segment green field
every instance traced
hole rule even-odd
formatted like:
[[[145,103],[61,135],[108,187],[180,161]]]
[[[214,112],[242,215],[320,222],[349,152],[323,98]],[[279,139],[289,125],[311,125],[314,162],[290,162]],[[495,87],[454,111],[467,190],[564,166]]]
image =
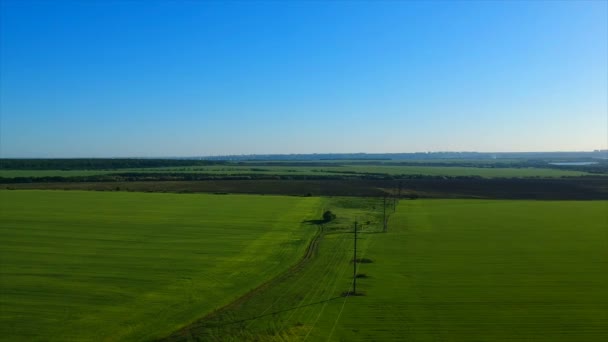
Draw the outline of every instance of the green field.
[[[551,177],[574,176],[588,175],[588,173],[579,171],[561,170],[545,168],[501,168],[487,167],[431,166],[363,166],[355,165],[348,168],[356,172],[379,173],[383,173],[391,175],[417,175],[440,176],[478,176],[486,178],[505,177]]]
[[[171,335],[167,340],[236,341],[438,341],[608,341],[608,201],[427,200],[402,200],[390,217],[388,233],[381,233],[382,201],[377,198],[335,197],[331,198],[231,195],[157,194],[110,192],[0,191],[1,206],[0,333],[8,340],[147,340]],[[343,296],[352,287],[352,222],[360,221],[359,256],[371,262],[358,264],[358,290],[362,296]],[[320,235],[314,221],[325,208],[337,214],[337,220],[324,225]],[[316,236],[312,249],[307,243]],[[229,303],[224,309],[208,314]]]
[[[440,200],[436,201],[403,202],[393,219],[391,233],[373,238],[367,255],[376,263],[361,266],[361,271],[373,276],[361,288],[367,290],[367,296],[353,298],[347,301],[334,338],[371,340],[376,336],[382,340],[448,340],[471,341],[525,340],[542,341],[608,341],[608,215],[608,202],[464,201]],[[326,333],[321,327],[319,335]]]
[[[358,288],[365,296],[340,297],[351,284],[352,234],[339,231],[347,227],[343,224],[334,231],[329,228],[320,245],[317,259],[313,260],[300,272],[288,278],[278,280],[274,287],[216,317],[192,325],[191,333],[203,340],[237,340],[382,341],[608,341],[608,219],[608,202],[573,202],[446,200],[402,201],[391,219],[389,233],[374,233],[374,225],[365,227],[359,242],[360,252],[373,263],[360,264],[359,273],[368,277],[359,279]],[[336,210],[353,219],[370,210],[370,202],[352,200],[348,209]],[[173,340],[183,340],[183,334],[174,336]]]
[[[160,168],[156,170],[171,170],[175,172],[192,172],[226,174],[266,174],[289,175],[346,175],[354,173],[368,174],[405,175],[450,176],[478,176],[490,178],[495,177],[546,177],[579,176],[589,174],[585,172],[542,168],[518,168],[439,166],[424,166],[382,165],[353,165],[346,164],[338,166],[261,166],[256,167],[246,166],[218,166],[183,168]]]
[[[285,270],[300,259],[317,227],[301,223],[304,219],[319,218],[322,199],[272,196],[240,196],[42,191],[0,191],[0,335],[5,341],[66,340],[145,340],[162,337],[216,308],[220,307]]]
[[[335,166],[282,166],[278,165],[264,166],[229,165],[178,167],[142,168],[136,169],[98,170],[0,170],[0,177],[8,178],[21,177],[63,177],[90,176],[132,172],[143,173],[193,173],[213,175],[270,175],[293,176],[349,176],[365,174],[376,174],[396,176],[403,175],[450,176],[478,176],[487,178],[504,177],[556,177],[589,175],[586,172],[545,168],[472,167],[450,166],[428,166],[380,165],[350,165],[346,164]]]

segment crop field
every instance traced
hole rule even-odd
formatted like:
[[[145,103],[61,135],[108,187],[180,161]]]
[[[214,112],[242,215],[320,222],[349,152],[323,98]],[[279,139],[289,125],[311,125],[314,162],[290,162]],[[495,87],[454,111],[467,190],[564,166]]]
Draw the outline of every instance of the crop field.
[[[360,267],[372,277],[361,285],[362,290],[367,290],[367,296],[351,298],[346,304],[334,336],[346,340],[370,340],[375,336],[382,340],[425,340],[496,341],[500,340],[569,341],[604,341],[608,339],[608,260],[608,202],[459,201],[440,200],[402,202],[392,221],[392,228],[388,235],[379,235],[373,239],[367,255],[376,262]]]
[[[158,174],[163,173],[190,173],[223,176],[237,175],[241,176],[254,175],[307,176],[353,176],[369,174],[399,176],[421,175],[426,176],[477,176],[486,178],[507,177],[557,177],[590,175],[586,172],[580,171],[528,167],[524,168],[494,167],[487,167],[483,164],[478,167],[448,166],[423,166],[401,165],[374,165],[348,164],[332,166],[307,166],[282,165],[275,163],[279,165],[261,166],[237,165],[223,165],[180,167],[136,168],[105,170],[0,170],[0,177],[6,178],[25,177],[66,177],[91,176],[130,173]]]
[[[603,341],[608,339],[608,211],[608,201],[436,200],[401,200],[390,216],[388,233],[382,233],[382,199],[375,197],[296,197],[239,195],[159,194],[114,192],[0,191],[1,202],[0,333],[9,340],[110,340],[293,341],[433,341],[438,340],[471,341],[531,340],[538,341]],[[353,221],[359,221],[357,296],[348,293],[352,288]],[[326,224],[317,220],[323,210],[331,209],[338,219]]]
[[[440,176],[477,176],[486,178],[505,177],[551,177],[574,176],[579,176],[589,174],[585,172],[539,168],[495,168],[485,167],[435,166],[364,166],[355,165],[347,167],[354,172],[375,173],[381,173],[391,175],[417,175]]]
[[[195,323],[189,327],[170,336],[166,341],[185,341],[191,339],[206,341],[278,340],[295,341],[311,337],[310,341],[325,340],[344,300],[343,292],[349,290],[352,283],[353,223],[355,219],[361,221],[359,245],[363,258],[372,236],[377,236],[381,228],[381,199],[346,198],[330,198],[324,205],[337,215],[336,221],[323,225],[323,233],[310,259],[300,267],[270,283],[270,286],[259,291],[253,296],[245,301],[235,303],[224,311]]]
[[[343,222],[327,226],[315,257],[298,272],[279,279],[268,288],[246,301],[238,303],[220,313],[197,322],[188,329],[172,335],[170,342],[197,338],[204,340],[408,341],[514,341],[608,341],[608,218],[608,201],[493,201],[471,200],[403,200],[391,217],[388,233],[378,233],[377,209],[370,200],[353,199],[348,203],[333,203],[339,216],[349,218]],[[370,222],[359,235],[359,255],[370,262],[358,264],[358,290],[363,296],[342,296],[352,285],[352,235],[346,222],[356,219]]]
[[[400,175],[456,176],[477,176],[490,178],[495,177],[546,177],[579,176],[589,174],[585,172],[539,168],[513,168],[438,166],[380,165],[351,165],[346,164],[337,166],[258,166],[254,167],[248,166],[223,166],[180,168],[159,168],[155,170],[148,169],[147,173],[161,170],[177,172],[195,172],[215,174],[266,174],[289,175],[299,174],[304,175],[326,175],[373,174]]]
[[[200,195],[43,191],[0,191],[0,261],[0,335],[7,341],[58,340],[149,340],[165,336],[194,320],[224,305],[282,272],[300,260],[313,236],[317,233],[317,227],[301,222],[320,216],[321,198],[282,197],[278,196]]]
[[[441,178],[425,179],[426,178],[401,180],[387,179],[312,179],[305,180],[283,179],[216,179],[212,180],[116,181],[88,182],[36,182],[1,184],[0,188],[14,189],[121,191],[156,192],[191,193],[232,193],[313,196],[353,196],[380,197],[387,192],[397,193],[400,185],[405,198],[415,194],[421,198],[526,199],[545,200],[589,200],[608,199],[608,178],[599,177],[555,178],[538,179],[534,178],[496,178],[486,179],[482,178],[450,179]]]

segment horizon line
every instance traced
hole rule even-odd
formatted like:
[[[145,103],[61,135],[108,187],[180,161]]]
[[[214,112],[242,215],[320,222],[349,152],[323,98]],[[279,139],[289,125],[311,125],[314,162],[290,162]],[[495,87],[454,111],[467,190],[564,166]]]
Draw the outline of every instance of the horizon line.
[[[377,156],[386,155],[420,155],[443,154],[482,154],[486,155],[523,154],[539,154],[544,153],[553,154],[576,153],[592,154],[599,153],[608,153],[608,149],[595,149],[593,150],[581,150],[575,151],[571,150],[535,151],[504,151],[500,152],[482,151],[429,151],[407,152],[324,152],[302,153],[254,153],[232,154],[202,155],[198,155],[180,156],[176,155],[170,156],[99,156],[95,157],[91,156],[55,157],[8,157],[0,156],[0,160],[7,159],[192,159],[196,158],[203,159],[208,158],[261,157],[286,156],[312,156],[335,155],[341,155],[345,156],[354,155]]]

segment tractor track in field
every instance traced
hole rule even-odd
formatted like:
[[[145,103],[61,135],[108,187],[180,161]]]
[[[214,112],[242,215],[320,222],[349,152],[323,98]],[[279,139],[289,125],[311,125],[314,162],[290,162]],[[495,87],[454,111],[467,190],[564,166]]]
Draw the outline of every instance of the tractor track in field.
[[[194,337],[193,332],[200,331],[213,327],[213,325],[209,326],[205,325],[206,322],[210,321],[214,318],[219,316],[223,313],[238,307],[257,295],[277,284],[294,275],[310,262],[313,257],[317,254],[318,247],[324,235],[323,228],[319,227],[309,244],[303,257],[296,263],[275,277],[267,281],[233,301],[221,307],[175,331],[166,337],[156,340],[158,342],[192,341]]]

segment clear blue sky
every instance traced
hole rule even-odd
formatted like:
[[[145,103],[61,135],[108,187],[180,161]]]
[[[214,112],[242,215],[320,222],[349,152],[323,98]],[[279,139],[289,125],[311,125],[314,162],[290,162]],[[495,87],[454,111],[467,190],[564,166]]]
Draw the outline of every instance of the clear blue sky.
[[[608,147],[608,3],[604,1],[360,2],[235,2],[231,3],[120,1],[31,2],[2,0],[0,27],[0,157],[66,157],[179,156],[264,153],[462,151],[523,151],[590,150]]]

